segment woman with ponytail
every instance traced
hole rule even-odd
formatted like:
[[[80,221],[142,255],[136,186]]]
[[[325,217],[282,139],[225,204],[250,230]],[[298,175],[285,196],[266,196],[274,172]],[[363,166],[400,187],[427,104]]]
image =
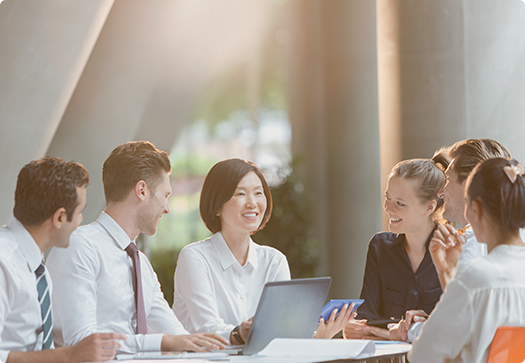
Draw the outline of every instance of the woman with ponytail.
[[[447,160],[413,159],[400,162],[393,168],[388,180],[384,203],[384,210],[389,216],[389,232],[378,233],[373,236],[369,244],[363,282],[360,297],[366,301],[358,309],[357,320],[351,320],[344,329],[345,338],[378,338],[389,339],[389,330],[365,324],[371,320],[380,320],[403,316],[407,310],[421,310],[429,314],[439,299],[442,292],[438,276],[428,249],[432,235],[439,224],[442,224],[443,200],[438,197],[438,191],[444,186],[446,179],[443,171],[448,165]]]

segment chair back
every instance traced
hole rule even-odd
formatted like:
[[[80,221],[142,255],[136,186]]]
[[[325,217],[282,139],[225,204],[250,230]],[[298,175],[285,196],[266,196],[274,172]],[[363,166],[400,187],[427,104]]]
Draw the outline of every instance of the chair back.
[[[521,363],[525,362],[525,327],[499,327],[496,332],[493,339],[489,352],[487,363]]]

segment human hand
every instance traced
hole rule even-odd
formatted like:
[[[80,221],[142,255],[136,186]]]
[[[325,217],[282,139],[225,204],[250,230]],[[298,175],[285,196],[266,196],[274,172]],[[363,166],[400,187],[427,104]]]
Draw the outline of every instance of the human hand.
[[[210,350],[215,350],[224,349],[226,344],[229,343],[221,336],[214,333],[196,333],[198,334],[178,335],[164,335],[162,339],[161,348],[162,351],[183,351],[206,352]]]
[[[405,341],[409,338],[407,338],[407,334],[406,325],[404,324],[404,320],[402,320],[389,329],[389,339],[393,341]]]
[[[396,341],[407,341],[408,337],[408,332],[413,322],[421,322],[425,321],[428,315],[425,311],[421,310],[411,310],[406,312],[405,318],[395,325],[389,329],[389,339]]]
[[[361,320],[351,319],[345,326],[343,330],[343,339],[370,339],[375,337],[374,335],[369,333],[370,326],[366,325],[367,320],[365,319]]]
[[[455,274],[458,260],[462,251],[462,246],[466,241],[464,236],[457,232],[453,226],[447,224],[445,225],[441,225],[436,229],[429,245],[429,250],[441,284],[443,290]]]
[[[117,340],[126,340],[126,335],[115,333],[95,333],[80,341],[80,342],[70,347],[71,358],[70,362],[100,362],[112,360],[115,356],[116,350],[121,347]]]
[[[363,339],[378,340],[389,340],[390,338],[389,334],[389,330],[373,326],[368,326],[368,335],[361,338]]]
[[[249,319],[248,320],[241,323],[240,326],[239,332],[244,341],[246,341],[247,337],[253,321],[253,317]]]
[[[325,323],[324,318],[320,318],[320,320],[318,328],[314,335],[314,338],[321,339],[330,339],[347,325],[348,322],[356,316],[356,313],[352,310],[354,310],[354,304],[352,303],[351,305],[345,304],[341,309],[339,315],[337,315],[338,309],[333,309],[327,321]]]

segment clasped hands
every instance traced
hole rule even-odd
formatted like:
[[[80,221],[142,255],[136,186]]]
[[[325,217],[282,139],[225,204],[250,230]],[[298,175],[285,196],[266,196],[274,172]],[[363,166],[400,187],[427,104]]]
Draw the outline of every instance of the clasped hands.
[[[373,326],[369,326],[366,319],[361,320],[353,319],[346,325],[343,331],[343,337],[346,339],[360,339],[383,340],[405,341],[409,338],[407,334],[412,324],[416,322],[424,322],[428,316],[423,310],[410,310],[412,311],[407,311],[405,317],[398,323],[394,323],[388,324],[388,329],[385,329]]]

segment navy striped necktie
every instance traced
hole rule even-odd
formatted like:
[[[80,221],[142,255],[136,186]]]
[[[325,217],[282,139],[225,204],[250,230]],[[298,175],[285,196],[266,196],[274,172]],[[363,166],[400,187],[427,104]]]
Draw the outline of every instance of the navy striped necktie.
[[[35,272],[36,276],[36,281],[38,293],[38,298],[40,303],[43,325],[44,338],[43,339],[43,345],[42,349],[48,349],[52,347],[53,341],[53,330],[51,308],[51,301],[49,289],[45,274],[45,267],[41,263]]]

